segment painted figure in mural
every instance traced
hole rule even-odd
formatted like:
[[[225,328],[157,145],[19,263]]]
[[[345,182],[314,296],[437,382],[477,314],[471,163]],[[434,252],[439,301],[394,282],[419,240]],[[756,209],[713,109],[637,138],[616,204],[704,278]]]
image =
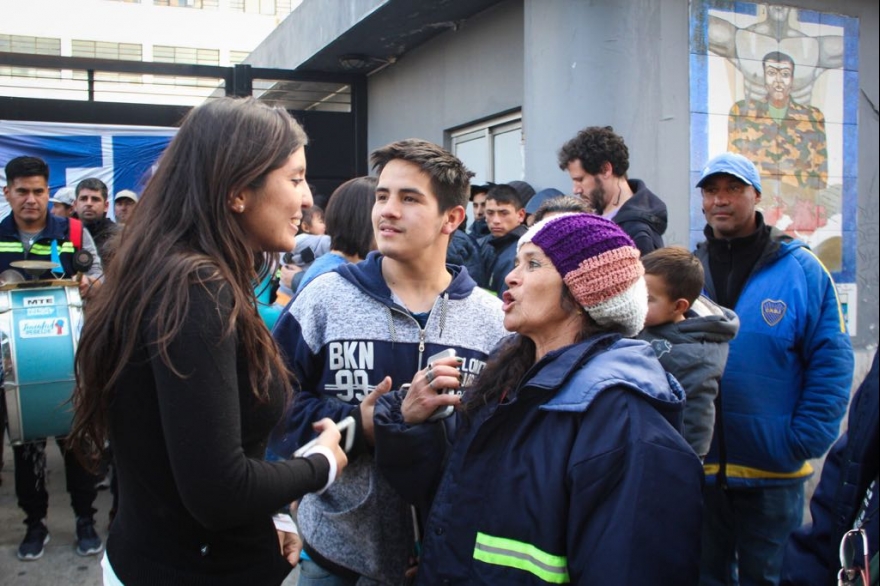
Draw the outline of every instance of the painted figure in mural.
[[[834,69],[843,67],[844,38],[839,35],[808,36],[801,30],[790,25],[792,18],[796,18],[797,10],[787,6],[769,5],[757,5],[765,8],[765,18],[747,27],[738,27],[732,22],[710,13],[708,17],[708,42],[710,51],[731,61],[744,76],[744,90],[747,98],[760,99],[765,95],[765,85],[762,67],[758,60],[762,56],[772,51],[781,51],[793,57],[799,68],[792,80],[791,89],[792,99],[802,104],[811,102],[814,82],[825,69]]]
[[[826,69],[843,67],[844,39],[839,35],[809,36],[791,23],[797,21],[797,10],[786,6],[758,5],[759,21],[743,28],[722,17],[710,14],[708,18],[709,50],[728,59],[742,73],[745,98],[732,106],[728,123],[728,151],[742,153],[758,166],[765,186],[763,209],[766,222],[810,244],[831,271],[840,271],[842,266],[841,232],[842,228],[840,186],[829,186],[829,160],[824,113],[811,104],[814,82]]]
[[[791,99],[792,83],[796,69],[794,61],[789,55],[776,51],[765,54],[762,60],[766,93],[762,99],[747,99],[739,101],[731,108],[728,123],[728,146],[730,151],[737,152],[752,160],[759,169],[762,179],[768,178],[797,187],[816,190],[826,188],[828,180],[828,158],[824,114],[814,106],[800,104]]]
[[[828,224],[828,210],[818,196],[828,185],[828,152],[825,127],[825,117],[818,108],[791,100],[792,83],[797,69],[791,56],[774,50],[762,58],[766,95],[760,99],[747,99],[739,101],[731,108],[728,121],[728,151],[741,153],[754,162],[767,186],[767,200],[763,209],[766,221],[794,236],[809,235]]]

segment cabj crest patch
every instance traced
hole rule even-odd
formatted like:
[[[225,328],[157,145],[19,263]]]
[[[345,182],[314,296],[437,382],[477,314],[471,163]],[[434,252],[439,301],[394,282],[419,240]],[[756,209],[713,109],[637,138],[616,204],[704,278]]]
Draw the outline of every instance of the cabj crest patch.
[[[658,359],[665,354],[671,352],[672,348],[672,344],[668,340],[664,339],[655,339],[651,341],[651,345]]]
[[[767,299],[762,302],[761,309],[762,317],[768,325],[772,327],[778,324],[785,315],[787,308],[786,304],[780,300],[773,300]]]

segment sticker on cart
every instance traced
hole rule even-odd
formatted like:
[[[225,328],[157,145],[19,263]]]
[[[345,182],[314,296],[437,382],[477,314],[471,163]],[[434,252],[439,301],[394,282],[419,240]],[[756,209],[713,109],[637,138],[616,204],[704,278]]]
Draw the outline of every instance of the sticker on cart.
[[[51,306],[56,304],[55,297],[52,295],[47,295],[45,296],[39,296],[25,297],[22,299],[22,303],[25,308],[40,307]]]
[[[64,318],[46,318],[42,319],[27,319],[19,321],[19,336],[22,338],[37,338],[63,336],[68,335],[69,331],[69,326],[68,321]]]

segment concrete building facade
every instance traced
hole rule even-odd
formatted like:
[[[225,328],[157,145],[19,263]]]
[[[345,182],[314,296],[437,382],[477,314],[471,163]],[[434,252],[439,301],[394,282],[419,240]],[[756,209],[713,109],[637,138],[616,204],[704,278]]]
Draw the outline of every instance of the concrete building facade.
[[[489,162],[477,161],[478,179],[501,181],[524,179],[538,189],[551,186],[570,192],[569,178],[556,164],[556,153],[563,142],[588,125],[610,125],[625,138],[630,151],[630,176],[643,179],[670,207],[667,242],[692,246],[704,224],[699,208],[694,209],[694,177],[710,154],[708,146],[695,144],[693,128],[700,108],[693,96],[707,80],[694,79],[700,57],[697,38],[708,13],[727,10],[730,23],[752,23],[782,7],[793,24],[815,22],[812,36],[832,36],[845,29],[840,67],[846,96],[845,116],[827,122],[839,124],[846,139],[843,166],[850,200],[844,240],[849,249],[848,267],[833,274],[847,296],[850,331],[859,354],[857,381],[877,344],[878,310],[878,70],[871,65],[878,62],[878,7],[864,0],[798,0],[781,7],[728,2],[673,0],[516,0],[461,2],[373,0],[333,3],[305,0],[245,61],[255,66],[328,71],[352,70],[354,60],[367,77],[369,150],[396,139],[415,136],[440,143],[459,152],[472,167],[472,153],[459,141],[463,133],[483,132],[489,139],[478,150]],[[516,150],[506,142],[503,161],[493,160],[494,128],[519,128]]]

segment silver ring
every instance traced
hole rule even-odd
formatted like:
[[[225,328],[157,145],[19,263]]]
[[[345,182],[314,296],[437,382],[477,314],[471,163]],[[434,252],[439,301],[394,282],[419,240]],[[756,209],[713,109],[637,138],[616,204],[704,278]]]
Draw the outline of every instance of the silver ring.
[[[431,368],[429,367],[426,372],[425,376],[429,383],[430,384],[434,382],[435,376]]]
[[[436,390],[433,384],[434,380],[432,379],[430,379],[428,384],[429,388],[436,391]]]

